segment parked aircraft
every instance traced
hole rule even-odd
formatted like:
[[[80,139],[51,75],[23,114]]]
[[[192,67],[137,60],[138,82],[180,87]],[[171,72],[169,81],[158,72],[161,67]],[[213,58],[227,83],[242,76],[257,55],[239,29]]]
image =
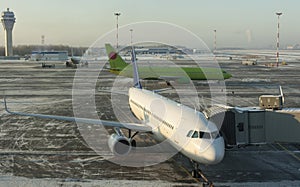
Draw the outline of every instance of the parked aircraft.
[[[197,80],[218,80],[229,79],[232,75],[221,69],[217,68],[207,67],[203,68],[195,67],[180,67],[185,72],[186,76],[181,73],[178,67],[170,67],[164,66],[166,67],[156,66],[144,66],[139,68],[141,79],[162,79],[168,81],[188,82],[186,79]],[[109,59],[110,67],[111,72],[122,76],[129,77],[133,77],[133,71],[132,64],[125,62],[122,58],[110,44],[105,44],[107,54]]]
[[[115,132],[110,137],[108,141],[109,146],[112,152],[118,156],[127,155],[132,151],[132,147],[136,146],[136,141],[134,138],[138,132],[142,132],[151,133],[157,141],[162,141],[167,140],[170,144],[172,146],[194,162],[194,169],[192,173],[195,178],[198,174],[198,164],[216,164],[222,161],[225,153],[224,140],[215,124],[207,120],[203,113],[189,107],[166,98],[154,91],[143,89],[140,83],[139,73],[134,50],[132,47],[132,63],[134,83],[128,92],[129,100],[129,105],[132,112],[141,122],[140,124],[128,123],[122,123],[113,121],[71,117],[39,114],[10,111],[7,106],[6,99],[4,99],[5,108],[8,113],[18,115],[69,121],[90,124],[96,124],[103,125],[107,127],[114,127]],[[128,137],[121,133],[121,129],[128,129],[130,133]],[[135,131],[134,135],[131,135],[131,131]],[[164,113],[162,116],[162,109],[164,109]]]

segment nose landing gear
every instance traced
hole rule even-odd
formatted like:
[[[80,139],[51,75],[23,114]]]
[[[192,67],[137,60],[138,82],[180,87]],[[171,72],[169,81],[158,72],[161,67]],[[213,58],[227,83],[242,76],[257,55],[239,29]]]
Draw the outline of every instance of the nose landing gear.
[[[193,165],[193,169],[191,173],[192,177],[196,178],[200,178],[201,177],[204,181],[203,186],[214,187],[213,182],[209,181],[205,176],[201,169],[200,170],[199,165],[198,163],[193,161],[192,159],[191,161]]]

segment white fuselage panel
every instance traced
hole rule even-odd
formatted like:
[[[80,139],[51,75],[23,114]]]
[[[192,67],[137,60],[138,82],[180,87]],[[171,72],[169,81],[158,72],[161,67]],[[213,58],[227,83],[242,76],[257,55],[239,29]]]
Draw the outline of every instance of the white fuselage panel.
[[[188,132],[192,130],[207,132],[218,132],[216,125],[208,121],[202,113],[180,104],[148,90],[133,88],[129,88],[129,101],[130,107],[135,116],[146,124],[152,127],[154,136],[158,141],[162,141],[167,138],[171,145],[188,157],[198,162],[208,164],[214,164],[222,160],[224,153],[224,142],[223,138],[213,139],[201,139],[199,138],[195,139],[187,136]]]

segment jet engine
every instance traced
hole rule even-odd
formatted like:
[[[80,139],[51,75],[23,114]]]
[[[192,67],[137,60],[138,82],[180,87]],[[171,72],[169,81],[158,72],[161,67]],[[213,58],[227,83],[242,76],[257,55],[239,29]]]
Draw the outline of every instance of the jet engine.
[[[116,131],[116,133],[114,133],[109,137],[108,144],[110,149],[115,155],[119,156],[128,155],[130,152],[132,148],[132,146],[130,140],[122,134],[122,133],[119,129],[115,129]]]

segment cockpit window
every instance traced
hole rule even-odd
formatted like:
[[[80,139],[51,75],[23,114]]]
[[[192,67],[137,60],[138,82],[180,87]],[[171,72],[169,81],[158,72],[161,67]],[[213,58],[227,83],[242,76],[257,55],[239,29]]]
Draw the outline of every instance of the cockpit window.
[[[219,132],[217,131],[213,132],[211,134],[212,139],[218,139],[216,138],[220,137]]]
[[[200,131],[200,138],[203,138],[204,132]]]
[[[187,137],[195,138],[206,139],[216,139],[220,137],[219,132],[217,131],[210,133],[211,132],[198,131],[190,130],[187,135]]]
[[[210,139],[211,137],[210,138],[210,133],[206,132],[200,131],[200,138],[206,139]]]
[[[192,136],[192,138],[198,138],[199,136],[199,135],[198,131],[195,131]]]
[[[191,137],[194,131],[195,130],[190,130],[187,135],[187,137]]]

